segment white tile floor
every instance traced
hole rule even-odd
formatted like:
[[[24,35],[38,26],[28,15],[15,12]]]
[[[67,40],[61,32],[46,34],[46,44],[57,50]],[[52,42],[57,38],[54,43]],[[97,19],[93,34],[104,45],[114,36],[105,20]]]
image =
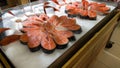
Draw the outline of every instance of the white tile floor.
[[[115,42],[113,45],[113,47],[109,49],[106,48],[101,52],[100,53],[96,59],[90,66],[89,68],[120,68],[120,20],[119,23],[117,27],[115,29],[112,35],[111,40],[111,41]]]

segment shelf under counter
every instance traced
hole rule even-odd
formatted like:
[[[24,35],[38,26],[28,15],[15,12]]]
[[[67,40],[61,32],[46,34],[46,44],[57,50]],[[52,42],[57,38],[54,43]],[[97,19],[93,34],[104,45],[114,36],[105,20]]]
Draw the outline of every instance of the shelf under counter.
[[[47,67],[51,68],[56,67],[60,67],[66,63],[80,48],[84,46],[84,44],[92,38],[92,36],[102,28],[116,13],[114,10],[115,7],[110,6],[113,11],[108,15],[106,16],[99,16],[98,15],[97,20],[93,21],[92,20],[88,20],[77,18],[76,19],[78,24],[81,25],[82,31],[83,32],[79,34],[75,34],[76,39],[77,40],[73,42],[69,42],[68,47],[66,49],[60,50],[55,50],[55,52],[49,55],[45,54],[41,51],[35,53],[31,53],[26,46],[22,45],[19,43],[18,42],[18,41],[9,45],[10,46],[2,47],[2,49],[5,54],[15,66],[16,67],[20,67],[24,68],[29,67],[29,68],[31,67],[32,68],[33,66],[37,68],[38,67],[44,68]],[[12,49],[14,50],[10,52],[9,49],[10,48],[12,47],[15,48],[21,48],[17,50],[18,49]],[[22,51],[20,51],[18,50],[22,49]],[[60,14],[58,13],[57,13],[58,15]],[[28,60],[27,62],[25,61]],[[17,52],[14,52],[15,51]]]

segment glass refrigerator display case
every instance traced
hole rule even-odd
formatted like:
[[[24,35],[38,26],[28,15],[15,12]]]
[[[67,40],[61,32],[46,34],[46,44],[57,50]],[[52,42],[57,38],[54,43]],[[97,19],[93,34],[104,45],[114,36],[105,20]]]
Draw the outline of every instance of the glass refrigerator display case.
[[[81,64],[80,66],[84,68],[86,68],[83,66],[88,66],[88,65],[97,55],[102,49],[108,41],[111,34],[116,24],[112,22],[116,22],[120,16],[120,13],[115,10],[117,9],[113,6],[109,5],[108,6],[106,2],[106,7],[107,5],[110,9],[109,14],[107,15],[99,15],[98,13],[96,20],[82,19],[84,18],[76,17],[68,17],[68,19],[70,19],[74,18],[77,25],[80,25],[81,29],[81,32],[79,33],[73,33],[75,38],[74,41],[69,41],[67,47],[64,49],[55,49],[53,53],[49,54],[44,53],[41,48],[39,51],[33,52],[30,51],[27,45],[25,45],[21,44],[19,40],[16,41],[9,44],[5,46],[0,45],[0,58],[3,65],[4,63],[4,67],[8,67],[27,68],[47,68],[45,67],[52,68],[58,68],[62,67],[64,68],[68,67],[68,68],[73,66],[74,67],[78,67],[79,64]],[[38,1],[28,4],[22,5],[7,9],[3,10],[4,13],[1,15],[2,19],[0,23],[1,28],[8,28],[12,29],[1,34],[1,40],[6,36],[16,33],[15,31],[17,31],[17,34],[19,34],[19,29],[23,28],[21,22],[25,21],[30,17],[34,15],[37,16],[41,15],[45,11],[46,11],[47,16],[52,17],[50,16],[56,15],[59,17],[63,16],[67,16],[69,15],[65,13],[65,8],[68,4],[67,2],[63,5],[60,6],[53,4],[52,5],[52,1],[48,1],[44,3],[43,2],[41,3]],[[59,11],[54,11],[54,9],[50,7],[48,7],[45,9],[44,6],[47,3],[51,3],[49,6],[56,6],[56,8],[59,8]],[[58,29],[66,29],[61,27]],[[92,1],[88,0],[90,1],[88,2],[94,2]],[[99,40],[98,42],[96,41]],[[92,55],[94,56],[91,56]]]

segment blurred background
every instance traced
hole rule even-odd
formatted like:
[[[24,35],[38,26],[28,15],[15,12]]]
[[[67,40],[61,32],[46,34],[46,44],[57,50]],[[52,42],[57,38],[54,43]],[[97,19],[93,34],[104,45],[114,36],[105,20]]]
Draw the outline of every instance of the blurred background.
[[[28,3],[29,1],[33,2],[34,1],[38,1],[36,0],[0,0],[0,7],[3,9],[10,8],[8,7],[13,7],[18,5],[22,5]]]

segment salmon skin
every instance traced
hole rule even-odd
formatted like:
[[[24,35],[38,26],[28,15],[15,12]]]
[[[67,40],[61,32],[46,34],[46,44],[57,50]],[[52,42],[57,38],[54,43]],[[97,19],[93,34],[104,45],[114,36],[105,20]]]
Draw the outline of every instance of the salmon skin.
[[[6,31],[7,30],[9,30],[9,28],[0,28],[0,34]]]
[[[45,9],[48,8],[53,8],[55,12],[56,11],[58,11],[60,10],[52,6],[44,6],[44,10],[45,14],[47,14]]]
[[[66,6],[65,14],[66,12],[68,15],[68,17],[72,17],[72,18],[77,16],[78,13],[76,11],[76,5],[70,5],[72,4]]]
[[[11,36],[7,36],[0,41],[0,45],[5,46],[15,41],[19,40],[20,36],[21,35],[9,35]]]
[[[89,4],[90,3],[86,0],[82,0],[81,4],[83,9],[86,10],[88,10]]]
[[[27,45],[28,41],[28,37],[26,33],[24,33],[24,34],[20,36],[20,42],[25,45]]]
[[[6,37],[0,41],[0,44],[4,46],[8,44],[17,40],[18,40],[23,44],[27,45],[29,49],[31,52],[35,52],[41,49],[42,49],[43,52],[49,54],[53,53],[56,48],[58,49],[62,49],[66,48],[69,42],[70,41],[74,41],[75,39],[75,37],[73,31],[79,31],[77,30],[81,29],[80,24],[79,26],[76,22],[76,19],[74,18],[70,18],[66,16],[59,16],[59,17],[56,15],[52,15],[54,16],[49,17],[45,14],[40,14],[39,16],[33,15],[34,16],[29,16],[26,20],[22,22],[23,27],[20,31],[24,32],[21,34],[23,35],[15,35]],[[1,32],[5,32],[3,31],[1,30]],[[6,28],[5,30],[7,30]]]
[[[68,15],[68,17],[73,17],[71,18],[76,17],[77,17],[77,16],[83,19],[85,19],[96,20],[97,16],[97,14],[101,14],[104,15],[109,13],[110,8],[105,5],[107,4],[103,3],[93,2],[88,2],[87,0],[83,0],[80,2],[72,2],[71,4],[67,4],[66,6],[65,13],[69,14]]]
[[[86,10],[81,9],[79,12],[79,17],[84,19],[88,19],[88,11]]]
[[[27,32],[28,40],[28,46],[31,52],[35,52],[39,50],[40,50],[40,46],[41,40],[42,36],[41,38],[41,34],[40,30],[31,30],[33,31],[29,31]]]
[[[71,26],[65,27],[67,28],[72,31],[72,32],[76,34],[80,34],[82,31],[81,27],[78,25],[76,24]]]
[[[43,20],[48,22],[45,23],[45,22],[41,24],[38,25],[40,26],[36,26],[33,22],[29,22],[30,20],[28,19],[29,21],[27,22],[25,23],[27,23],[26,27],[25,27],[21,30],[23,31],[27,34],[28,38],[27,40],[27,37],[22,38],[22,37],[21,35],[21,39],[23,42],[27,42],[28,48],[29,46],[30,51],[34,52],[39,50],[41,46],[42,51],[49,54],[53,52],[55,49],[56,48],[61,49],[66,48],[69,41],[68,39],[74,36],[74,35],[71,31],[65,30],[56,30],[56,28],[62,25],[67,26],[72,26],[72,25],[76,24],[76,23],[75,19],[69,18],[65,16],[63,16],[59,17],[55,15],[51,17],[50,18],[48,17],[47,16],[47,20]],[[37,20],[35,18],[39,19],[37,18],[39,17],[36,17],[31,20]],[[67,21],[69,22],[65,23],[67,19]],[[31,26],[32,27],[27,27],[27,26]],[[70,25],[70,21],[71,21],[71,25]],[[34,24],[34,28],[33,26]],[[37,22],[36,23],[37,25]],[[63,35],[65,36],[62,36]]]
[[[53,53],[54,49],[55,51],[56,45],[52,38],[49,34],[46,35],[45,33],[42,38],[41,45],[43,52],[44,52],[48,54],[49,54]]]
[[[52,36],[54,40],[57,45],[57,49],[63,49],[67,47],[69,41],[66,36],[62,35],[61,36],[58,32],[54,31],[52,32]]]
[[[10,29],[8,28],[0,28],[0,42],[4,37],[5,39],[5,31]]]
[[[54,7],[60,4],[58,2],[57,0],[52,0],[53,2],[55,2],[53,3],[54,5],[50,5],[51,2],[46,2],[44,3],[43,8],[44,8],[44,12],[45,14],[48,14],[46,13],[46,8],[53,8],[54,9],[54,11],[59,11],[59,7]],[[55,5],[54,3],[56,3]],[[56,5],[57,4],[57,5]]]
[[[53,2],[59,5],[58,1],[56,0],[52,0]]]
[[[95,11],[89,10],[88,12],[88,16],[90,20],[96,20],[97,14]]]
[[[77,30],[79,32],[77,34],[81,32],[81,31],[78,30],[82,30],[81,29],[80,25],[78,25],[76,24],[76,20],[73,18],[69,18],[65,16],[59,16],[61,17],[59,17],[55,16],[51,17],[51,19],[50,19],[52,23],[53,21],[52,25],[53,24],[55,29],[58,28],[62,28],[60,29],[61,31],[63,27],[63,30],[69,30],[74,32],[74,30],[76,34]],[[53,18],[54,17],[56,18]],[[52,20],[53,19],[55,20]]]
[[[76,39],[73,33],[73,32],[66,30],[62,31],[64,30],[57,30],[58,31],[55,31],[61,35],[63,35],[69,39],[69,41],[75,41]]]
[[[95,2],[90,4],[90,9],[94,10],[95,11],[99,14],[104,14],[102,15],[107,14],[108,14],[110,10],[111,9],[107,6],[106,5],[105,3],[99,3]]]

